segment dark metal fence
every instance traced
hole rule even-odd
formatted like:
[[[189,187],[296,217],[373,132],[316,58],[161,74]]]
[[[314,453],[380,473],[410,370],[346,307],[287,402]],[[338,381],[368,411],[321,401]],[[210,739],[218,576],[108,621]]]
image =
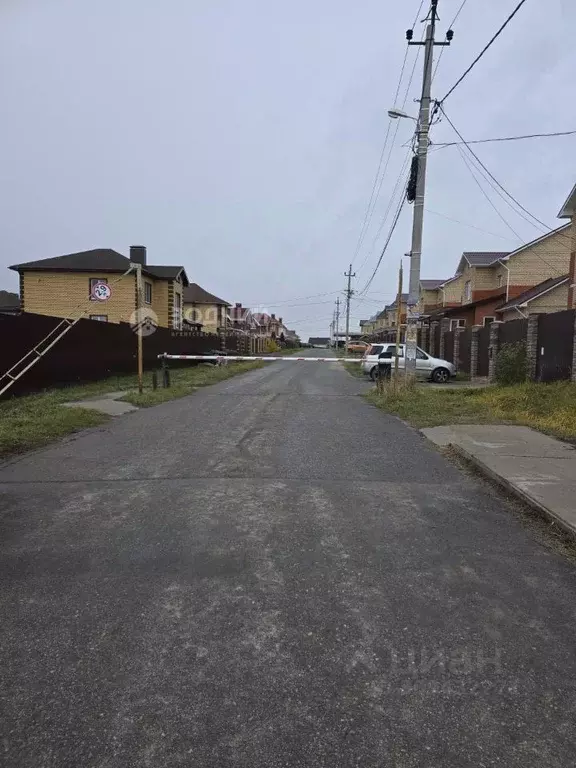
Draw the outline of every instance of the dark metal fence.
[[[447,331],[444,335],[444,359],[450,362],[454,362],[454,331]]]
[[[488,325],[481,328],[478,332],[478,356],[477,375],[481,377],[487,377],[489,374],[489,348],[490,326]]]
[[[506,322],[501,324],[499,330],[499,346],[508,343],[525,342],[527,335],[527,325],[528,321],[522,318],[515,320]]]
[[[459,339],[459,351],[458,370],[462,372],[470,374],[471,370],[471,351],[472,331],[472,327],[468,327],[462,332],[460,332]]]
[[[432,351],[431,353],[433,357],[440,358],[440,343],[441,333],[440,326],[438,326],[435,331],[433,340],[432,345]]]
[[[103,378],[115,374],[136,372],[137,336],[127,323],[118,324],[82,319],[32,368],[9,389],[8,395],[21,394]],[[24,313],[18,316],[0,315],[0,375],[8,370],[45,337],[60,322],[60,318]],[[173,354],[208,354],[222,349],[220,336],[193,331],[174,331],[164,328],[159,328],[143,339],[144,366],[149,370],[159,365],[158,355],[165,352]],[[238,334],[225,336],[226,351],[241,353],[247,352],[246,338]]]
[[[570,379],[573,360],[574,310],[566,310],[543,315],[539,318],[538,333],[537,368],[536,373],[538,381],[548,382],[558,380]]]

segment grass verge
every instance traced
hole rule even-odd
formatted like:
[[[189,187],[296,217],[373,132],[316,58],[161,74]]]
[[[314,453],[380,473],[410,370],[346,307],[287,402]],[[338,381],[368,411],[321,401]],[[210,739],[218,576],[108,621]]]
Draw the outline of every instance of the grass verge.
[[[133,375],[114,376],[100,381],[85,384],[12,399],[0,402],[0,458],[40,447],[76,431],[105,423],[109,417],[89,408],[67,408],[61,403],[81,400],[120,390],[128,390],[125,400],[141,407],[151,406],[190,394],[198,388],[222,381],[240,373],[266,365],[259,362],[243,362],[219,367],[202,365],[193,367],[176,368],[171,370],[172,387],[165,389],[151,390],[151,372],[145,373],[145,389],[142,395],[129,391],[137,389],[137,377]]]
[[[507,387],[489,387],[482,389],[446,389],[418,386],[408,390],[393,391],[388,389],[379,395],[375,389],[366,394],[367,399],[375,405],[398,416],[418,428],[455,424],[516,424],[528,426],[553,436],[572,441],[576,441],[576,384],[569,382],[556,382],[549,384],[526,383]]]
[[[250,362],[234,362],[221,366],[201,365],[189,368],[188,367],[170,369],[171,386],[165,389],[161,388],[156,390],[146,389],[141,396],[138,392],[130,392],[121,399],[139,407],[148,407],[191,394],[197,389],[228,379],[238,374],[262,367],[267,363],[257,361]]]

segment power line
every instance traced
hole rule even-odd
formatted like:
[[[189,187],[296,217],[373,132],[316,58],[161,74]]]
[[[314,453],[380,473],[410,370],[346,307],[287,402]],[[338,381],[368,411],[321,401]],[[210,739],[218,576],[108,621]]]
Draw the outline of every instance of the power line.
[[[481,191],[497,214],[508,228],[517,236],[519,240],[522,240],[509,223],[496,207],[478,180],[474,172],[471,162],[467,159],[461,146],[457,146],[458,150],[463,160]],[[565,270],[556,265],[549,262],[544,256],[544,253],[540,252],[539,257],[540,261],[547,266],[553,271],[553,277],[565,274]],[[501,198],[510,205],[507,200],[500,195]],[[566,238],[567,242],[571,242],[571,238]],[[497,191],[492,184],[492,189]],[[553,231],[549,227],[549,233]],[[512,208],[515,213],[519,212]],[[526,217],[522,217],[527,221]]]
[[[474,67],[480,60],[516,15],[524,4],[525,4],[526,0],[520,0],[520,1],[512,13],[508,17],[502,25],[466,70],[440,101],[440,105],[448,98],[461,83]]]
[[[407,170],[410,158],[412,155],[412,151],[410,148],[407,153],[388,203],[388,205],[372,243],[371,247],[358,271],[361,271],[372,254],[375,246],[386,223],[396,197],[397,192],[405,178],[405,174]],[[405,183],[402,187],[402,194],[404,194],[405,188]]]
[[[400,203],[398,207],[391,227],[388,236],[381,253],[376,266],[370,278],[361,292],[362,295],[367,291],[375,276],[382,261],[397,225],[403,208],[406,201],[406,196],[404,193],[400,199]]]
[[[453,222],[476,230],[495,237],[509,241],[512,239],[489,231],[463,221],[454,218],[440,212],[425,208],[426,212],[434,215],[439,216],[445,219]]]
[[[526,214],[531,217],[534,221],[548,232],[552,232],[554,230],[544,223],[528,210],[510,193],[504,187],[494,176],[471,148],[446,113],[442,105],[438,106],[454,131],[461,140],[470,154],[474,157],[476,161],[502,192],[522,210]],[[533,222],[529,222],[532,226],[536,226]],[[524,218],[518,211],[516,213]],[[565,238],[568,240],[571,238]]]
[[[500,212],[480,183],[469,160],[467,158],[462,148],[458,145],[458,150],[464,162],[475,182],[485,198],[502,221],[515,236],[518,240],[522,240],[521,236],[513,228]]]
[[[466,4],[467,0],[463,0],[457,12],[449,26],[449,29],[452,29],[463,9]],[[444,47],[442,47],[432,76],[433,81],[435,80],[436,76],[444,50]]]
[[[393,119],[389,117],[387,129],[381,153],[370,196],[356,246],[352,261],[353,263],[357,257],[363,243],[366,233],[369,228],[374,210],[387,169],[389,163],[390,153],[384,169],[377,192],[378,181],[390,134]],[[407,44],[394,99],[394,105],[397,101],[403,78],[409,51],[409,47]],[[420,4],[412,25],[413,30],[423,6],[425,0],[421,0]],[[397,123],[392,143],[393,148],[398,130],[398,124]],[[414,72],[413,68],[408,87],[409,89]]]
[[[453,142],[448,142],[434,143],[432,147],[442,148],[456,146],[463,144],[469,145],[489,143],[515,141],[529,139],[567,136],[576,134],[576,130],[572,130],[570,131],[565,131],[545,133],[531,134],[505,137],[491,138],[477,140]]]

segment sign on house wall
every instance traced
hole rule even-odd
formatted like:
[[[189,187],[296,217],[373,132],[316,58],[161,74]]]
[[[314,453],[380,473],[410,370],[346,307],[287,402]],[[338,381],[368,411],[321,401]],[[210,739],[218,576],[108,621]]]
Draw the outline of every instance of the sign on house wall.
[[[93,285],[91,295],[91,299],[102,302],[109,300],[112,292],[110,286],[106,283],[102,282],[98,282]]]

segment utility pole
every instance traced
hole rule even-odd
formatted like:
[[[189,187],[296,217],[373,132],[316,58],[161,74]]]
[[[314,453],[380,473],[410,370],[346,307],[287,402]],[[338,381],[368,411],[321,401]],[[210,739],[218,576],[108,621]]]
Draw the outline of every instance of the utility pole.
[[[142,269],[142,264],[135,264],[136,270],[136,280],[137,306],[136,311],[137,319],[137,357],[138,387],[139,393],[143,394],[143,341],[144,305]]]
[[[339,330],[340,308],[340,299],[338,296],[336,301],[335,320],[335,325],[336,345],[336,349],[339,350]]]
[[[397,381],[399,365],[399,348],[401,341],[401,309],[402,299],[403,277],[403,269],[402,260],[400,260],[399,272],[398,289],[396,303],[397,303],[396,320],[396,345],[394,365],[394,381]],[[406,363],[406,357],[405,359],[405,365]]]
[[[411,247],[410,256],[411,256],[405,344],[405,363],[406,375],[415,375],[416,367],[417,323],[418,319],[414,312],[414,308],[418,301],[421,265],[427,156],[428,150],[433,56],[434,46],[448,46],[453,37],[452,29],[448,31],[445,42],[435,42],[438,0],[431,0],[431,10],[426,20],[428,23],[424,42],[412,40],[412,29],[407,32],[408,45],[425,45],[425,51],[422,91],[417,131],[417,164]]]
[[[352,296],[354,292],[351,288],[351,279],[356,276],[355,273],[352,273],[352,264],[350,264],[348,273],[345,272],[344,274],[348,279],[347,287],[346,292],[346,319],[345,342],[345,354],[348,350],[349,338],[350,305],[350,301]]]

